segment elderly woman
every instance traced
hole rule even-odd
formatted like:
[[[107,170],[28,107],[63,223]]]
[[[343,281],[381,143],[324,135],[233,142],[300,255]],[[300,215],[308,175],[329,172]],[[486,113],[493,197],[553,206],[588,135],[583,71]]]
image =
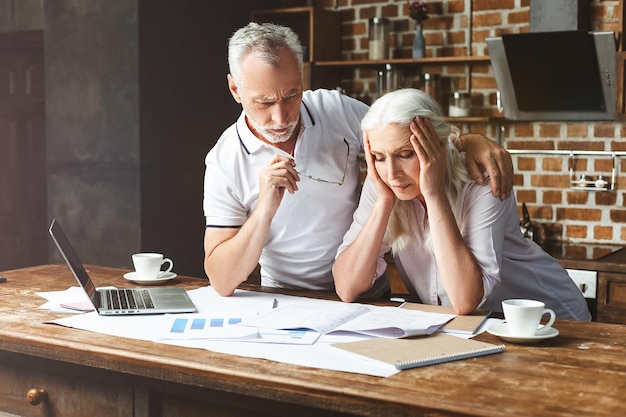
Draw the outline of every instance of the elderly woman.
[[[536,244],[521,234],[515,197],[504,200],[492,197],[488,181],[480,185],[468,177],[462,156],[452,144],[458,137],[459,131],[446,121],[438,104],[422,90],[402,89],[384,95],[374,103],[362,121],[368,173],[352,224],[339,248],[333,270],[336,290],[343,301],[352,301],[370,289],[387,268],[383,255],[391,249],[400,274],[414,299],[423,303],[452,306],[458,314],[468,314],[479,307],[502,312],[501,301],[510,298],[528,298],[542,301],[562,319],[591,320],[586,301],[565,270]]]

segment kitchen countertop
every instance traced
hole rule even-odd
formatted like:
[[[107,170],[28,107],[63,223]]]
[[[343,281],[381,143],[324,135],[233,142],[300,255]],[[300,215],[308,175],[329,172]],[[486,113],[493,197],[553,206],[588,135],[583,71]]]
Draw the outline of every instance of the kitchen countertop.
[[[594,244],[578,243],[556,242],[547,242],[540,246],[558,261],[564,268],[571,269],[578,269],[605,272],[609,272],[626,273],[626,246],[610,244]]]
[[[605,266],[607,271],[618,272],[626,272],[626,248],[622,248],[608,255],[597,260],[597,263],[600,265],[598,270],[604,270]]]

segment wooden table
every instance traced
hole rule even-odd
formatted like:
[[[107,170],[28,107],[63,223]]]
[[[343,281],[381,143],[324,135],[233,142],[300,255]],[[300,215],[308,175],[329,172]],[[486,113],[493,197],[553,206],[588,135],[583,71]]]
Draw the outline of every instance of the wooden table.
[[[232,416],[236,415],[257,416],[421,416],[465,415],[482,416],[626,416],[626,327],[622,325],[556,320],[559,337],[531,346],[508,344],[504,353],[404,371],[389,378],[383,378],[304,367],[268,361],[104,335],[42,323],[58,316],[36,308],[45,301],[34,292],[66,289],[76,283],[65,265],[47,265],[0,273],[8,279],[0,288],[0,411],[26,416]],[[88,266],[96,285],[129,286],[122,276],[125,270]],[[207,284],[206,279],[180,277],[173,283],[190,289]],[[46,399],[34,406],[28,403],[27,394],[32,388],[30,401],[36,401],[38,389]],[[476,339],[500,344],[497,337],[484,333]]]

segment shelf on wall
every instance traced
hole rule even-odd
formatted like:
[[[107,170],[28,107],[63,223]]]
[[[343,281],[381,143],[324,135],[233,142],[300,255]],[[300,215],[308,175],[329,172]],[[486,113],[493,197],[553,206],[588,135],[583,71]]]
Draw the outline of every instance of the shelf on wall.
[[[449,117],[445,120],[452,123],[491,123],[499,121],[504,121],[504,118],[500,116],[474,116],[472,117]]]
[[[367,59],[359,60],[320,61],[313,62],[314,65],[320,67],[356,67],[371,66],[376,67],[387,64],[398,65],[431,65],[435,64],[444,65],[458,65],[481,64],[490,64],[490,60],[489,56],[452,56],[448,57],[435,57],[414,59],[412,58],[387,59],[383,60],[371,60]]]

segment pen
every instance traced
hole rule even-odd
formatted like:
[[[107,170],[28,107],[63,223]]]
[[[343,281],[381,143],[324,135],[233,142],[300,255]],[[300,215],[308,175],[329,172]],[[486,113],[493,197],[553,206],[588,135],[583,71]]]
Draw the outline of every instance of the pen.
[[[273,304],[272,308],[274,309],[277,308],[278,304],[278,300],[276,299],[273,300]]]

